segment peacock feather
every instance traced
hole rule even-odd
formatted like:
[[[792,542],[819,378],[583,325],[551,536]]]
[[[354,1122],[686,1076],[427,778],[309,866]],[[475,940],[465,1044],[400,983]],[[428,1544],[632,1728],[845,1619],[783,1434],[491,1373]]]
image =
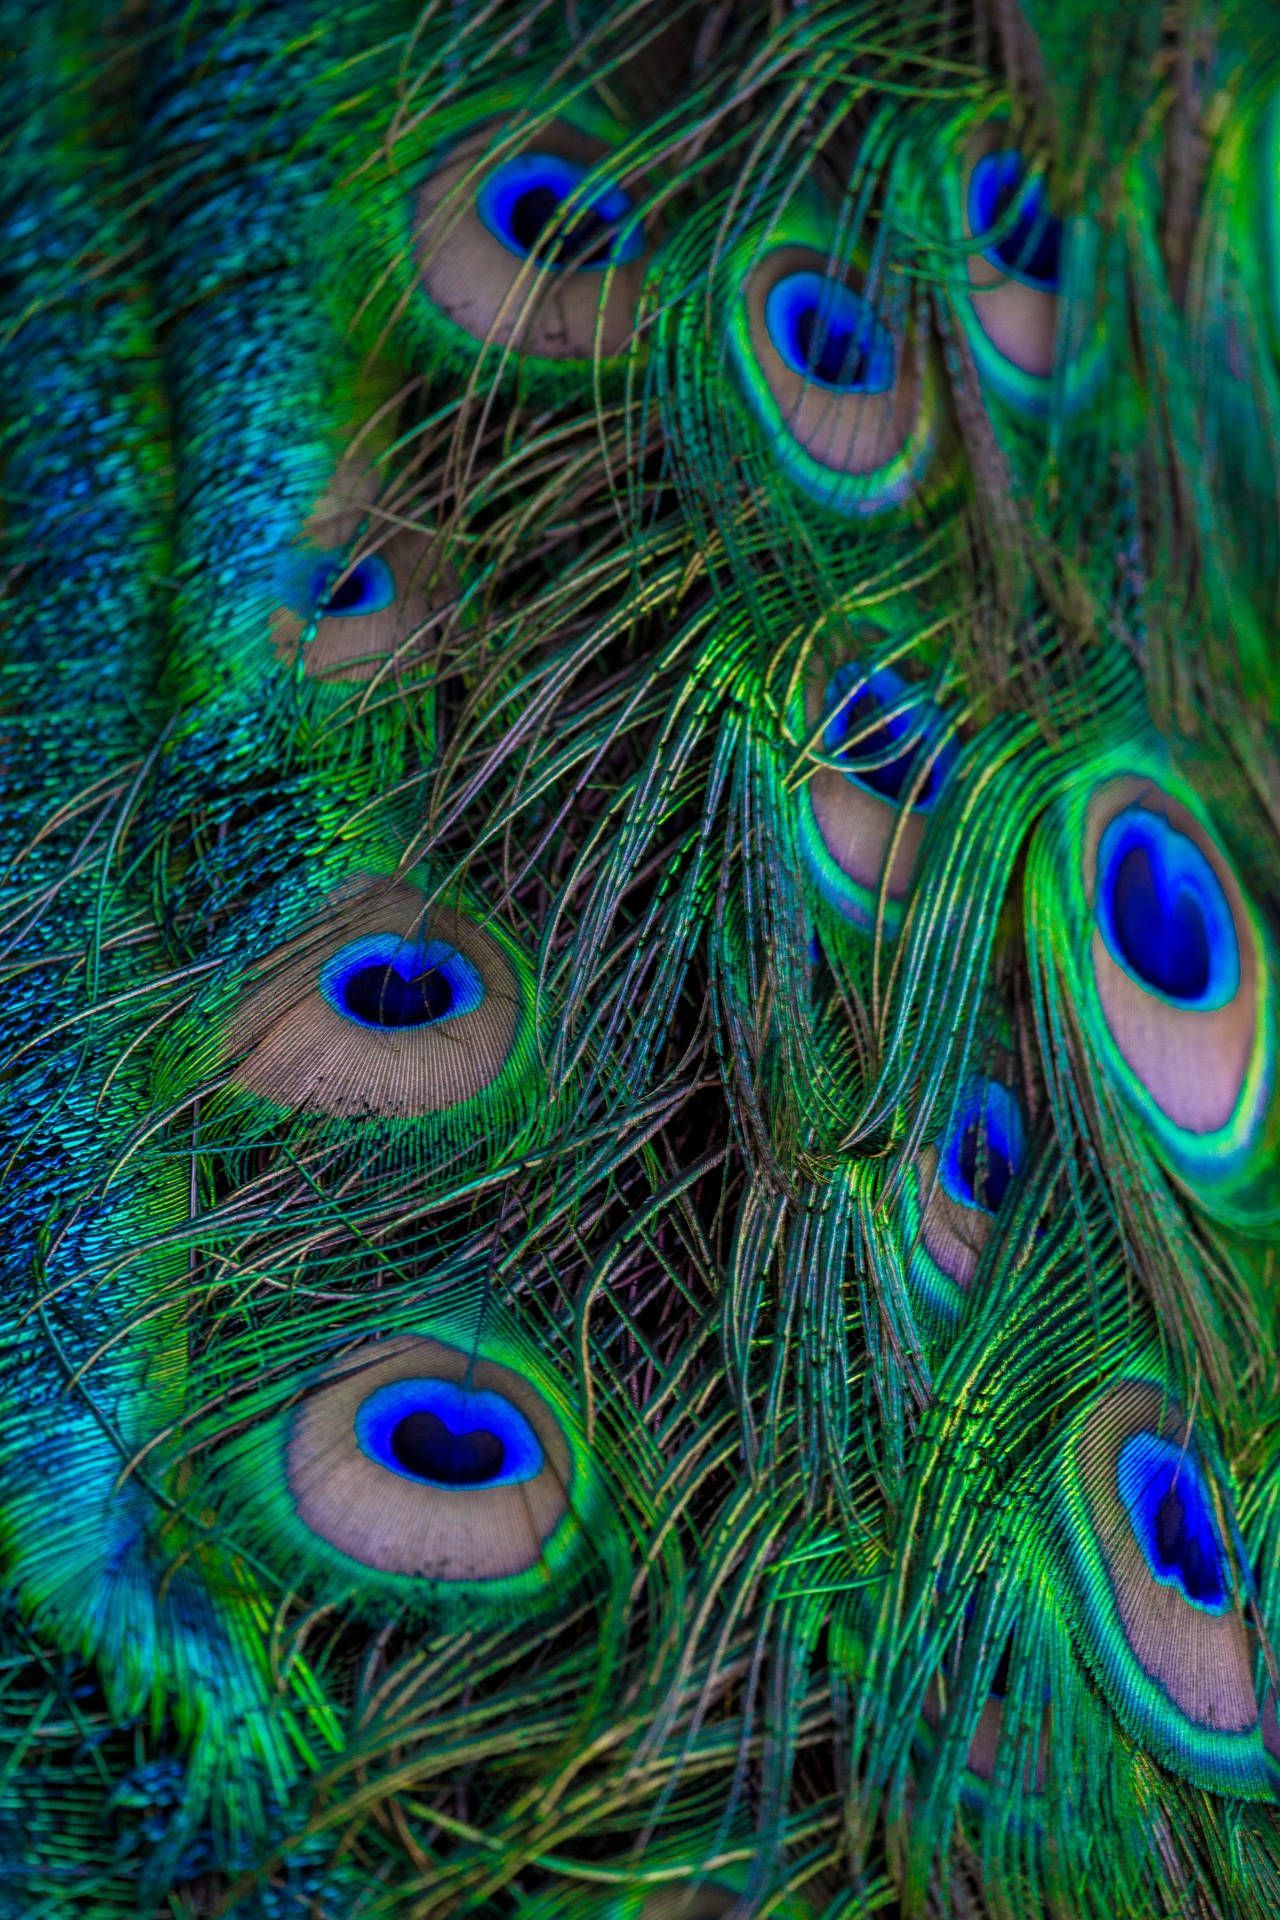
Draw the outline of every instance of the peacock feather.
[[[3,484],[0,1471],[0,1920],[348,1920],[1267,1920],[1280,1911],[1280,675],[1280,34],[1271,7],[1031,0],[411,0],[0,0],[0,472]]]

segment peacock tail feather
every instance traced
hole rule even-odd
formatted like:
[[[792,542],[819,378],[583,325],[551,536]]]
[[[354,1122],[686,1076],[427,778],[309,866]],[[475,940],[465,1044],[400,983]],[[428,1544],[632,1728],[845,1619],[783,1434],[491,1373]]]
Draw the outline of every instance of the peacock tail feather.
[[[474,0],[320,8],[311,0],[0,0],[0,472],[3,478],[0,1472],[0,1916],[273,1920],[1265,1920],[1280,1910],[1280,1340],[1280,764],[1275,648],[1280,426],[1280,39],[1270,7],[841,0]]]

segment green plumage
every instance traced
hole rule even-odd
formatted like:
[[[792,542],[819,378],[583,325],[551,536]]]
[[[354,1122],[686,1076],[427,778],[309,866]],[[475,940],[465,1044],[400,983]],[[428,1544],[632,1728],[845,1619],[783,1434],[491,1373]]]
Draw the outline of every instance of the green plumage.
[[[1274,662],[1280,390],[1279,36],[1268,10],[849,3],[317,6],[306,0],[0,5],[0,443],[7,598],[0,663],[0,819],[4,820],[0,1402],[0,1916],[413,1920],[1261,1920],[1280,1909],[1277,865],[1280,785]]]

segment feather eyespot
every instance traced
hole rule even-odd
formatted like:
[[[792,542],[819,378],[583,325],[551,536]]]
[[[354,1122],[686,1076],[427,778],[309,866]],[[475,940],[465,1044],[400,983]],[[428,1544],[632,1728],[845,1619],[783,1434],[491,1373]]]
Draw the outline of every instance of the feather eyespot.
[[[1230,1532],[1222,1494],[1184,1413],[1154,1372],[1150,1378],[1131,1374],[1104,1392],[1074,1422],[1063,1459],[1061,1513],[1085,1655],[1126,1729],[1164,1764],[1211,1791],[1265,1798],[1270,1792],[1250,1633],[1242,1608],[1242,1589],[1228,1547]]]
[[[516,1368],[434,1338],[404,1335],[359,1347],[328,1371],[302,1399],[289,1422],[286,1443],[287,1478],[293,1514],[317,1541],[356,1565],[390,1576],[437,1583],[492,1586],[548,1575],[544,1558],[568,1522],[575,1474],[572,1452],[560,1418],[540,1388]]]
[[[1080,1038],[1099,1129],[1124,1126],[1133,1145],[1152,1151],[1204,1210],[1245,1227],[1275,1216],[1274,1144],[1277,1126],[1274,962],[1269,932],[1203,818],[1195,797],[1162,771],[1158,779],[1131,772],[1118,750],[1093,779],[1083,781],[1048,815],[1029,861],[1028,923],[1033,949],[1057,954],[1056,971],[1045,984]]]
[[[965,268],[967,287],[961,297],[970,343],[985,381],[999,397],[1020,412],[1035,414],[1047,410],[1057,347],[1058,306],[1066,244],[1066,230],[1050,208],[1045,175],[1030,168],[1022,153],[1003,144],[1004,128],[988,125],[969,141],[959,184],[959,228],[966,247]]]
[[[1092,912],[1090,971],[1101,1019],[1126,1092],[1156,1123],[1157,1138],[1190,1173],[1199,1158],[1219,1158],[1213,1136],[1221,1136],[1223,1151],[1231,1156],[1256,1123],[1269,1072],[1270,1034],[1267,963],[1259,930],[1230,867],[1193,811],[1161,787],[1135,778],[1110,782],[1094,795],[1085,813],[1084,881]]]
[[[415,219],[415,249],[422,290],[446,325],[447,341],[471,359],[486,342],[515,349],[527,360],[554,362],[617,358],[629,343],[651,241],[638,204],[628,186],[609,172],[611,143],[559,118],[533,136],[527,150],[493,158],[498,131],[492,122],[467,134],[437,162],[419,190]]]
[[[811,498],[840,515],[866,516],[898,506],[916,491],[935,451],[939,405],[937,382],[927,344],[918,340],[908,311],[906,284],[890,276],[872,287],[860,263],[831,255],[823,220],[800,210],[788,210],[764,249],[758,241],[742,242],[729,260],[728,347],[741,390],[783,472]]]
[[[455,598],[455,586],[431,536],[404,529],[393,532],[375,552],[360,554],[352,563],[340,551],[326,555],[312,573],[314,628],[304,645],[303,662],[309,678],[366,682],[391,669],[403,672],[422,660],[429,636]]]
[[[864,929],[874,926],[882,884],[887,918],[898,914],[906,897],[926,818],[938,802],[957,752],[944,715],[923,690],[888,667],[872,668],[848,661],[828,678],[819,667],[810,675],[805,696],[805,722],[811,732],[818,730],[821,758],[800,790],[799,831],[808,866],[822,896],[846,919]]]
[[[992,1230],[992,1224],[1021,1173],[1025,1157],[1025,1129],[1020,1105],[1010,1089],[995,1079],[978,1078],[970,1082],[953,1109],[940,1142],[921,1149],[908,1176],[907,1224],[912,1240],[907,1271],[914,1298],[950,1323],[958,1315]]]
[[[226,1041],[229,1069],[236,1087],[291,1110],[321,1115],[407,1118],[465,1110],[480,1097],[512,1118],[525,1102],[533,1077],[530,994],[519,955],[506,937],[463,910],[441,907],[428,911],[423,895],[408,883],[367,881],[336,893],[322,919],[259,962],[235,1012]]]
[[[1202,1470],[1194,1454],[1153,1433],[1143,1432],[1127,1436],[1117,1457],[1117,1484],[1130,1524],[1153,1580],[1175,1587],[1190,1605],[1218,1614],[1230,1603],[1223,1547]]]
[[[888,666],[868,672],[856,663],[847,663],[835,672],[827,687],[826,706],[830,715],[823,734],[826,751],[842,762],[844,777],[895,804],[923,813],[933,808],[955,755],[954,743],[941,737],[940,715],[913,685]]]
[[[406,670],[423,659],[427,638],[456,599],[456,584],[432,533],[394,525],[387,531],[372,526],[363,537],[377,542],[371,550],[352,549],[371,510],[369,502],[377,477],[357,471],[340,473],[308,519],[295,544],[278,555],[275,567],[276,608],[272,616],[272,640],[277,656],[291,664],[301,654],[302,669],[310,680],[366,683],[391,670]]]

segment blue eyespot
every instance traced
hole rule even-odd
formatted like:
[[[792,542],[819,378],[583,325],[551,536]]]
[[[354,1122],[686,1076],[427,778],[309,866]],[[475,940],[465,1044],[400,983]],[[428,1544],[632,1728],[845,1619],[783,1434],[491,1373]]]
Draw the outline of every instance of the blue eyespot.
[[[507,250],[521,258],[536,256],[541,267],[599,270],[635,259],[644,252],[645,234],[631,197],[618,186],[592,186],[584,196],[583,185],[594,169],[549,153],[525,152],[502,164],[487,178],[477,194],[476,210],[482,224]]]
[[[397,1475],[445,1490],[474,1490],[529,1481],[542,1470],[543,1450],[529,1421],[515,1405],[497,1392],[430,1378],[408,1378],[393,1381],[372,1393],[357,1409],[354,1425],[358,1446],[367,1457]]]
[[[868,301],[836,277],[807,270],[787,275],[772,286],[765,300],[765,324],[772,343],[787,367],[811,384],[842,394],[876,394],[889,391],[894,383],[896,357],[892,335]]]
[[[395,580],[390,568],[380,555],[368,555],[349,569],[344,569],[341,560],[330,556],[313,571],[311,600],[319,617],[352,617],[372,614],[383,610],[394,603],[396,596]]]
[[[831,715],[824,733],[824,750],[847,761],[846,777],[887,799],[898,803],[919,774],[923,755],[930,761],[912,801],[913,809],[926,812],[934,805],[956,753],[953,741],[938,742],[942,716],[923,698],[895,713],[885,711],[899,705],[912,686],[890,667],[879,668],[870,673],[852,661],[839,668],[827,687],[826,706]],[[908,742],[901,750],[894,751],[899,741]]]
[[[941,1148],[939,1174],[944,1191],[958,1204],[994,1214],[1000,1207],[1024,1160],[1025,1136],[1021,1112],[1014,1094],[1006,1087],[992,1079],[972,1082],[953,1112]]]
[[[369,555],[348,569],[346,552],[340,548],[321,552],[290,549],[278,554],[275,564],[275,585],[281,603],[303,622],[331,616],[361,616],[378,612],[393,604],[397,596],[394,575],[381,555]]]
[[[967,213],[970,231],[978,238],[1000,231],[983,250],[983,257],[1003,273],[1039,291],[1058,292],[1063,235],[1061,223],[1049,212],[1044,181],[1039,175],[1028,178],[1022,156],[1015,150],[1002,150],[984,156],[974,168],[969,184]]]
[[[472,1012],[483,1002],[484,990],[481,976],[471,961],[445,941],[429,940],[420,945],[387,934],[368,936],[347,944],[328,960],[321,972],[319,984],[325,999],[339,1014],[361,1026],[378,1029],[399,1029],[423,1026]]]
[[[1224,1554],[1208,1488],[1193,1452],[1148,1432],[1129,1436],[1119,1451],[1116,1482],[1133,1530],[1153,1577],[1164,1585],[1176,1585],[1191,1604],[1211,1612],[1222,1612],[1229,1603]]]
[[[1208,1010],[1227,1004],[1238,989],[1240,974],[1239,945],[1229,903],[1208,859],[1197,845],[1158,814],[1134,806],[1115,816],[1102,835],[1098,851],[1098,923],[1111,957],[1141,984],[1170,1002],[1189,1008]]]

